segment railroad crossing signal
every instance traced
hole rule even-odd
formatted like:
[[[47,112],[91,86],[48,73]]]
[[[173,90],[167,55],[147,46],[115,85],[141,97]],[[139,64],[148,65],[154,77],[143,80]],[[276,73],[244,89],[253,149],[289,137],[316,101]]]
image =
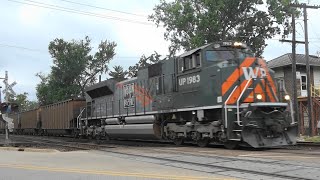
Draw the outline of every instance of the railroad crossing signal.
[[[9,98],[8,96],[10,92],[12,95],[16,95],[16,94],[13,90],[12,88],[17,84],[15,81],[13,83],[9,84],[8,79],[8,73],[6,70],[5,75],[4,81],[3,81],[5,85],[5,89],[2,91],[5,95],[4,99],[7,103]]]
[[[5,94],[9,93],[9,92],[14,95],[15,95],[17,94],[13,91],[12,87],[16,85],[17,84],[14,80],[14,82],[10,84],[6,84],[6,83],[8,83],[4,80],[5,85],[7,86],[6,87],[2,92]]]
[[[1,103],[0,106],[0,110],[2,114],[16,112],[18,112],[19,108],[18,104],[16,103],[12,103],[4,102],[6,103]]]
[[[9,103],[9,92],[14,95],[16,95],[12,88],[14,86],[18,83],[14,82],[10,84],[8,82],[8,73],[9,72],[5,71],[5,78],[1,78],[0,76],[0,79],[4,79],[5,88],[3,91],[3,92],[5,95],[5,103],[1,103],[0,105],[0,114],[2,114],[2,119],[6,122],[6,126],[5,130],[6,134],[6,140],[10,139],[9,138],[8,128],[12,129],[13,125],[13,119],[8,117],[8,113],[15,112],[17,112],[19,108],[17,104],[15,103]],[[0,92],[0,97],[1,97],[1,90]],[[0,98],[0,102],[1,102],[1,98]],[[4,113],[6,114],[3,114]]]

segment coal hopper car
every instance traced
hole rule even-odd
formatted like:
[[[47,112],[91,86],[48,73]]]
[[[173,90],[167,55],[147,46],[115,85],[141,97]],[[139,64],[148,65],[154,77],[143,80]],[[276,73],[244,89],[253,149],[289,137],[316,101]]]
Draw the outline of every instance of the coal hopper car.
[[[231,149],[239,145],[251,146],[256,148],[289,145],[296,143],[297,129],[297,124],[291,115],[290,106],[290,96],[280,97],[272,71],[267,66],[263,59],[255,57],[251,51],[244,43],[226,41],[208,44],[184,53],[177,57],[162,61],[139,70],[136,77],[118,82],[113,79],[103,81],[86,89],[86,107],[83,111],[79,121],[80,135],[96,138],[156,139],[163,139],[170,140],[179,145],[185,141],[192,141],[201,146],[205,146],[211,142],[220,143]]]
[[[40,110],[39,108],[30,110],[26,111],[23,111],[18,113],[12,114],[13,118],[14,126],[14,132],[18,134],[30,134],[28,135],[38,134],[39,130],[39,126],[40,120],[39,116]]]
[[[69,99],[64,101],[63,101],[52,104],[47,105],[38,107],[38,108],[26,111],[22,111],[17,113],[10,114],[10,116],[13,120],[14,126],[13,133],[16,134],[39,135],[68,136],[76,136],[79,134],[78,123],[79,118],[78,117],[81,111],[85,105],[85,99]],[[0,129],[5,126],[0,123]]]

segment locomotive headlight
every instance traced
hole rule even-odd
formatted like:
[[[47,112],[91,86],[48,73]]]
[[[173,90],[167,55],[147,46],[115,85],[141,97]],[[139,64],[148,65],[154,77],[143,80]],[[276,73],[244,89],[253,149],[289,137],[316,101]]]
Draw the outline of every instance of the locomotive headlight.
[[[238,42],[234,42],[234,46],[242,46],[243,44],[244,43]]]
[[[290,101],[290,96],[289,95],[285,95],[284,98],[284,99],[288,101],[289,99]]]
[[[261,100],[262,99],[262,95],[261,94],[257,94],[256,97],[256,99]]]

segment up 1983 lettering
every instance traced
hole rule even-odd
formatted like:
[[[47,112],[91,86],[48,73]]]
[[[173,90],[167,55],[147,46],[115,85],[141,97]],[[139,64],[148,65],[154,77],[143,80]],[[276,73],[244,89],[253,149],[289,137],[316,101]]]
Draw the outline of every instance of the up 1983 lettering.
[[[188,85],[198,83],[200,82],[200,75],[195,75],[193,76],[180,78],[179,81],[179,86]]]

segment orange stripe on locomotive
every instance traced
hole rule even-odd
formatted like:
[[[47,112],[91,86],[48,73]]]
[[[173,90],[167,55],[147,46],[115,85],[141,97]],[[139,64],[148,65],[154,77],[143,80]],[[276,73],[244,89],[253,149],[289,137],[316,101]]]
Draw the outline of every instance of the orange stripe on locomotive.
[[[225,95],[225,99],[230,95],[226,92],[231,92],[230,90],[234,88],[237,84],[238,85],[238,86],[231,96],[227,103],[229,105],[235,104],[241,93],[250,79],[247,77],[249,73],[247,71],[245,75],[244,69],[245,67],[250,68],[254,72],[251,74],[257,75],[257,77],[263,77],[262,71],[264,71],[266,78],[257,78],[254,83],[252,79],[247,88],[250,87],[254,89],[248,89],[243,95],[242,99],[243,99],[242,103],[252,103],[255,99],[254,94],[261,94],[262,96],[261,101],[265,101],[276,102],[277,99],[276,95],[277,93],[274,81],[272,77],[264,60],[260,59],[252,58],[246,58],[246,59],[240,64],[239,68],[236,68],[222,85],[222,95]],[[252,67],[255,63],[253,62],[258,62],[258,66]],[[251,87],[253,83],[254,87]],[[240,82],[239,86],[238,84]]]

